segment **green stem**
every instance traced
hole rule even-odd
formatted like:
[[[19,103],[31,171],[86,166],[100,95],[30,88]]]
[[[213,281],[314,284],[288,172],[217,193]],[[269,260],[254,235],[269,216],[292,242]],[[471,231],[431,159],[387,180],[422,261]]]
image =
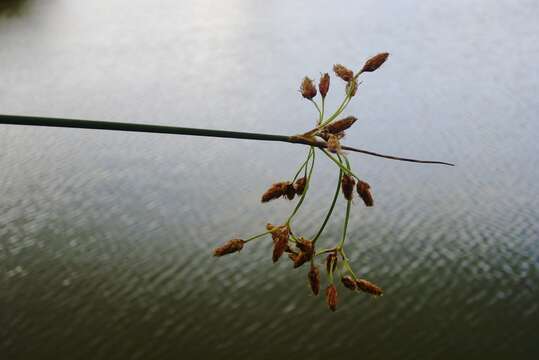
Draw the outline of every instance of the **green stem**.
[[[310,182],[314,166],[315,160],[315,154],[314,147],[310,147],[310,153],[309,158],[310,156],[312,160],[311,165],[309,172],[307,176],[305,188],[301,197],[299,201],[294,210],[286,222],[285,225],[289,226],[290,223],[293,218],[301,206],[304,200],[310,186]]]
[[[319,251],[315,253],[315,256],[323,255],[323,254],[335,252],[336,249],[335,248],[332,248],[328,249],[324,249]]]
[[[302,164],[295,175],[292,181],[293,183],[296,180],[300,173],[307,164],[310,158],[311,154],[311,151],[310,148],[306,159]]]
[[[335,162],[340,169],[344,172],[354,177],[358,180],[360,180],[358,176],[354,174],[351,170],[348,169],[344,166],[336,159],[324,149],[319,149],[334,162]]]
[[[322,118],[322,112],[320,108],[316,102],[314,100],[310,99],[309,99],[314,105],[316,108],[319,114],[319,118]]]
[[[341,249],[343,248],[346,237],[348,224],[350,215],[351,204],[352,200],[348,200],[347,203],[346,212],[344,221],[344,225],[342,237],[341,241],[339,244],[338,248]],[[350,165],[348,160],[345,156],[344,158],[346,163],[346,167],[349,171],[350,169]],[[341,160],[340,156],[338,154],[339,160]]]
[[[343,171],[341,170],[340,170],[336,188],[334,196],[329,210],[324,221],[319,230],[313,239],[313,246],[322,233],[334,209],[340,190],[341,183]]]
[[[266,232],[255,235],[251,237],[246,240],[243,241],[246,243],[248,242],[256,239],[271,233],[271,231],[266,231]]]

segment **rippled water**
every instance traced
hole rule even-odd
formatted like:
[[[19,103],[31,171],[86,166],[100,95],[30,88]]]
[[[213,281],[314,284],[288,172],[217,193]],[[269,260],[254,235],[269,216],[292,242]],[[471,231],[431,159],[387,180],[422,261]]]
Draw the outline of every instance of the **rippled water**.
[[[88,359],[271,358],[280,355],[298,359],[360,358],[371,359],[532,359],[539,355],[539,174],[538,115],[539,5],[534,1],[269,2],[149,1],[138,0],[50,1],[0,1],[0,113],[68,117],[216,128],[288,134],[307,129],[315,117],[314,109],[296,93],[302,75],[317,76],[337,62],[357,66],[367,57],[385,49],[393,54],[382,70],[367,76],[348,112],[361,118],[346,143],[388,153],[453,161],[458,167],[422,166],[351,155],[354,168],[373,186],[377,207],[354,206],[348,252],[357,271],[385,288],[385,297],[374,299],[341,291],[339,311],[330,314],[322,300],[309,295],[304,269],[292,271],[288,263],[271,264],[269,239],[250,244],[240,255],[216,260],[210,250],[225,239],[257,233],[267,221],[280,222],[293,205],[279,201],[261,207],[257,199],[269,183],[291,176],[307,150],[296,145],[158,135],[0,126],[0,354],[2,359]],[[322,158],[315,170],[315,184],[296,226],[308,234],[314,231],[329,204],[336,172],[332,164]],[[322,241],[329,244],[339,237],[344,204],[339,203],[338,212]],[[343,86],[334,80],[329,108],[335,105]]]

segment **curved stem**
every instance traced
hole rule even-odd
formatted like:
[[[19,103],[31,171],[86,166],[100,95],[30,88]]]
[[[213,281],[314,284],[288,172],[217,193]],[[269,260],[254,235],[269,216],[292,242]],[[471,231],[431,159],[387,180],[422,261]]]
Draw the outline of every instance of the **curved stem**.
[[[341,240],[338,246],[338,250],[343,248],[346,237],[348,224],[350,215],[351,204],[352,200],[347,200],[347,204],[344,222],[343,232]],[[350,169],[350,165],[348,160],[345,156],[344,158],[346,163],[346,167],[349,171]],[[339,160],[341,160],[341,158],[338,154]]]
[[[248,242],[264,236],[265,235],[269,234],[272,232],[270,231],[266,231],[266,232],[255,235],[243,241],[246,243]]]
[[[308,175],[307,174],[306,184],[302,195],[298,203],[292,213],[289,217],[285,224],[286,225],[288,226],[293,218],[294,217],[301,206],[310,187],[310,183],[313,170],[315,161],[315,152],[313,147],[311,147],[309,157],[312,159],[311,164]]]
[[[348,174],[354,177],[358,180],[360,180],[358,176],[354,174],[351,170],[344,166],[340,161],[336,159],[324,149],[319,149],[334,162],[335,162],[340,169],[347,174]]]
[[[292,182],[294,182],[297,178],[303,169],[307,164],[310,158],[311,152],[310,148],[306,159],[302,164],[293,178]]]
[[[340,169],[336,189],[329,211],[328,211],[323,223],[317,233],[313,239],[313,246],[322,233],[334,209],[340,190],[341,183],[343,171],[341,170]]]

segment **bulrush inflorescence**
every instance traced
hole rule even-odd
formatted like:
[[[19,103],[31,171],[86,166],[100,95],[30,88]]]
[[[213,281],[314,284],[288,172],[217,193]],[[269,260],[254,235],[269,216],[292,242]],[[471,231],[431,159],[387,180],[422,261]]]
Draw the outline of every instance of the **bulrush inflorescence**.
[[[299,201],[286,221],[280,225],[266,224],[266,231],[244,240],[238,239],[229,240],[222,246],[214,250],[215,257],[241,251],[246,243],[270,234],[273,241],[272,261],[277,262],[286,252],[293,265],[294,269],[310,262],[307,278],[312,293],[317,296],[320,291],[320,271],[315,258],[325,256],[325,268],[327,275],[327,284],[325,292],[327,305],[333,311],[337,309],[338,296],[336,276],[340,276],[340,282],[344,288],[357,292],[359,291],[378,296],[382,295],[382,289],[365,279],[360,279],[352,269],[344,248],[351,208],[355,191],[367,207],[374,206],[370,185],[355,174],[346,155],[342,150],[341,143],[346,131],[356,123],[357,118],[350,116],[338,119],[358,90],[358,78],[362,73],[376,71],[386,60],[389,53],[381,53],[366,61],[361,70],[356,73],[341,64],[334,65],[333,70],[338,77],[346,82],[344,99],[332,115],[325,116],[325,99],[330,87],[330,76],[326,73],[322,74],[317,88],[313,80],[305,76],[300,85],[300,94],[313,103],[319,114],[315,128],[297,137],[316,145],[321,143],[325,146],[310,146],[307,156],[291,180],[274,183],[263,194],[261,200],[264,203],[280,198],[291,200],[298,196]],[[339,172],[335,192],[326,216],[315,235],[305,238],[292,230],[292,221],[303,203],[309,190],[315,162],[315,154],[317,149],[330,159],[337,165]],[[332,247],[321,249],[317,247],[321,235],[332,214],[341,191],[346,205],[342,235],[337,244]],[[318,104],[314,99],[319,92],[322,101]]]

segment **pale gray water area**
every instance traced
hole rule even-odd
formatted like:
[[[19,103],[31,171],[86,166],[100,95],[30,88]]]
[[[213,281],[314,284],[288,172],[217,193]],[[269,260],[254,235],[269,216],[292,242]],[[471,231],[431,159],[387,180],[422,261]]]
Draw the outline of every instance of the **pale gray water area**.
[[[300,145],[160,135],[0,125],[0,359],[269,359],[278,356],[297,359],[539,359],[539,70],[539,3],[535,1],[263,1],[25,0],[0,3],[0,113],[81,118],[289,134],[308,129],[315,122],[315,109],[296,92],[304,74],[316,78],[337,62],[356,68],[368,57],[383,50],[392,54],[382,69],[364,77],[358,96],[346,112],[360,118],[345,143],[391,154],[456,162],[457,167],[415,165],[351,154],[352,166],[372,185],[377,205],[370,210],[355,202],[347,248],[356,271],[386,289],[379,300],[341,290],[339,309],[332,314],[322,299],[309,295],[305,268],[293,270],[287,261],[271,264],[271,240],[253,241],[240,254],[215,260],[210,250],[228,238],[258,233],[269,222],[281,222],[294,205],[283,201],[260,205],[260,195],[270,183],[291,177],[308,150]],[[314,231],[329,206],[337,173],[333,164],[319,156],[314,184],[295,226],[308,235]],[[344,206],[342,201],[321,242],[330,246],[339,238]],[[340,102],[344,85],[333,79],[328,109]]]

